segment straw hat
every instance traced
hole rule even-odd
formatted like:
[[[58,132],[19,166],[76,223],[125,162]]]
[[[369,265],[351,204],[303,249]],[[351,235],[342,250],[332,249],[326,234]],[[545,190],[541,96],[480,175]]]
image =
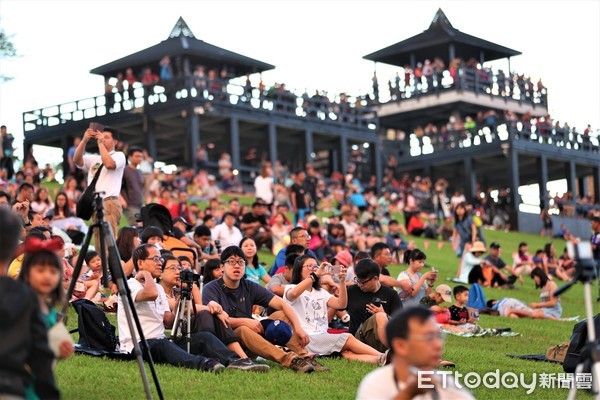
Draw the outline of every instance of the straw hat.
[[[471,253],[480,252],[485,252],[487,251],[485,246],[483,242],[479,241],[475,241],[472,246],[470,250]]]

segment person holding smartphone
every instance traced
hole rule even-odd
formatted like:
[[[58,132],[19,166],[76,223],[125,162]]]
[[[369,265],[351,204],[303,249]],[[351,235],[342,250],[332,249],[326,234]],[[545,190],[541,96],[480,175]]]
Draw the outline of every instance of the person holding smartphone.
[[[104,216],[111,228],[114,237],[116,237],[122,213],[122,207],[119,199],[126,160],[124,152],[114,150],[119,137],[118,131],[114,128],[93,122],[85,132],[82,140],[76,149],[73,159],[77,167],[87,172],[88,186],[99,168],[103,166],[96,183],[96,192],[104,192],[101,196],[104,201]],[[96,141],[99,154],[84,154],[87,145],[92,140]],[[99,249],[99,238],[95,233],[94,240],[95,249]]]

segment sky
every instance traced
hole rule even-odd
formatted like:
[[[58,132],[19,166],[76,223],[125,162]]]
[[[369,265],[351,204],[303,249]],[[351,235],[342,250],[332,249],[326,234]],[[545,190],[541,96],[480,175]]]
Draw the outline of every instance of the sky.
[[[600,125],[600,0],[576,1],[401,1],[314,0],[302,1],[200,1],[117,0],[94,1],[0,0],[0,27],[10,34],[20,57],[0,60],[0,73],[14,77],[11,82],[0,84],[0,121],[18,140],[22,140],[22,112],[103,94],[103,77],[90,74],[91,69],[156,44],[166,39],[181,15],[196,37],[210,43],[274,65],[277,69],[262,74],[265,83],[284,82],[288,88],[326,90],[330,93],[366,93],[370,88],[374,64],[363,56],[417,34],[428,28],[438,8],[442,9],[454,27],[462,31],[519,51],[524,54],[511,59],[511,69],[532,77],[534,82],[541,77],[549,92],[549,110],[552,117],[582,129],[589,123],[595,131]],[[377,64],[377,73],[381,83],[392,77],[398,68]],[[491,65],[507,70],[506,60],[497,60]],[[34,149],[37,159],[46,157],[42,149]]]

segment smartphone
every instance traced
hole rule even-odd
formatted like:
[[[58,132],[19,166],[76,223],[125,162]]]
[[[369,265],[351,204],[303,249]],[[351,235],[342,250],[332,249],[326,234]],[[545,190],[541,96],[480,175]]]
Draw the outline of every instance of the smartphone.
[[[335,276],[339,276],[340,271],[341,269],[341,265],[332,265],[331,268],[331,274]]]
[[[100,123],[96,122],[91,122],[89,126],[89,129],[91,129],[95,131],[103,132],[104,130],[104,125]]]

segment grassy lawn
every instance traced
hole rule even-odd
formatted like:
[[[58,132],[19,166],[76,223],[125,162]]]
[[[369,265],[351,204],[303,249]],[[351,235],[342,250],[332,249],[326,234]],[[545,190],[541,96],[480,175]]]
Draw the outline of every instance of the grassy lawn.
[[[218,376],[159,364],[156,368],[166,399],[207,397],[221,399],[241,398],[246,399],[272,398],[299,399],[353,399],[361,378],[375,367],[368,364],[327,358],[321,362],[332,369],[331,373],[298,374],[270,362],[271,370],[267,375],[228,371]],[[514,337],[459,338],[447,337],[444,358],[457,364],[456,370],[462,373],[477,372],[481,375],[499,369],[501,374],[507,372],[524,373],[527,381],[531,381],[533,373],[562,373],[561,365],[520,360],[507,357],[506,354],[535,354],[544,353],[548,347],[569,340],[574,322],[566,322],[535,320],[516,320],[482,315],[480,323],[483,327],[494,328],[510,327],[522,335]],[[136,399],[145,397],[136,361],[114,361],[86,356],[76,355],[68,360],[59,362],[56,371],[58,383],[66,399],[85,398],[94,399],[98,398]],[[482,386],[472,391],[477,398],[502,400],[528,397],[537,399],[564,398],[568,393],[563,389],[537,389],[528,396],[525,389],[488,389]],[[520,241],[528,242],[530,253],[543,246],[546,241],[538,236],[526,234],[485,231],[487,243],[498,240],[504,250],[504,258],[507,262]],[[440,280],[455,276],[458,262],[447,242],[440,251],[434,241],[427,252],[427,263],[440,271]],[[527,278],[524,285],[511,290],[485,289],[487,298],[515,297],[527,302],[539,300],[539,294],[531,279]],[[562,297],[563,316],[584,315],[583,287],[577,284]],[[261,252],[261,261],[270,265],[273,259],[272,255]],[[392,266],[392,275],[397,275],[404,267]],[[72,327],[76,326],[76,317],[73,313],[68,323]],[[562,251],[563,241],[555,241],[556,250]],[[416,238],[417,245],[423,250],[423,239]],[[115,324],[113,315],[109,316]],[[586,394],[579,397],[591,397]]]

